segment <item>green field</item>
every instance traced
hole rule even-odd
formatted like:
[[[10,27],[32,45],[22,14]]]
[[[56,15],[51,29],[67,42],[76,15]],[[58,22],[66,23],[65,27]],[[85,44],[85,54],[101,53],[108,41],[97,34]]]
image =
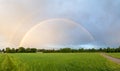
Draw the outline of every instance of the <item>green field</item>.
[[[0,71],[120,71],[120,65],[114,63],[103,57],[98,53],[20,53],[18,54],[0,54],[0,62],[1,66],[0,67]]]
[[[106,55],[109,55],[116,58],[120,58],[120,53],[109,53]]]

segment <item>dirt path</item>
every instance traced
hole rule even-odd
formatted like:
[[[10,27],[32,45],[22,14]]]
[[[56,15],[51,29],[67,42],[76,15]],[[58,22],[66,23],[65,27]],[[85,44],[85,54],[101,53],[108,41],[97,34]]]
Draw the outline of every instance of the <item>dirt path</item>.
[[[110,60],[116,63],[120,64],[120,59],[112,57],[104,53],[101,53],[101,55]]]

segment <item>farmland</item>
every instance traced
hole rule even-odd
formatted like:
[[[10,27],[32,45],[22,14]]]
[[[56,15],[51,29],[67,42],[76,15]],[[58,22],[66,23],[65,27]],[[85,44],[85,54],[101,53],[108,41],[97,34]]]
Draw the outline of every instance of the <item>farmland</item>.
[[[105,58],[98,53],[16,53],[14,54],[0,54],[0,71],[119,71],[120,69],[120,65],[116,64]]]
[[[120,59],[120,53],[109,53],[107,54],[113,57],[118,58]]]

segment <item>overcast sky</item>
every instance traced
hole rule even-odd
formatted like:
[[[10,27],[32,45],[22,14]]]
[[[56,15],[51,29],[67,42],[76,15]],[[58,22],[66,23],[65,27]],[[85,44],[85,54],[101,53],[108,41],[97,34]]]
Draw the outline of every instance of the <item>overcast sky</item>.
[[[96,45],[101,45],[102,46],[106,45],[106,46],[119,46],[120,45],[120,0],[0,0],[0,48],[4,48],[4,47],[10,46],[10,47],[16,47],[23,44],[23,45],[26,45],[26,47],[31,47],[31,46],[34,47],[34,45],[32,46],[32,44],[31,43],[24,44],[28,42],[28,36],[30,40],[32,41],[35,37],[36,41],[34,40],[33,44],[38,41],[38,43],[36,44],[36,47],[39,47],[43,45],[38,45],[40,41],[44,40],[44,39],[41,40],[41,37],[40,36],[49,35],[50,36],[50,38],[62,33],[63,35],[60,37],[61,39],[57,39],[57,37],[55,37],[57,41],[56,40],[57,44],[54,43],[52,43],[48,45],[52,45],[53,46],[53,44],[56,46],[59,45],[63,47],[63,43],[64,43],[65,46],[69,45],[79,47],[80,45],[83,46],[86,45],[92,46],[93,44],[95,47]],[[40,28],[43,28],[42,25],[40,27],[37,27],[36,29],[33,29],[30,34],[30,30],[35,27],[34,27],[44,21],[44,25],[43,26],[47,26],[48,27],[48,29],[40,29]],[[79,27],[76,27],[74,29],[71,29],[70,24],[68,25],[69,22],[67,22],[61,19],[65,19],[74,22],[74,24],[71,24],[75,26],[79,26]],[[46,30],[50,30],[53,31],[54,30],[54,33],[51,33],[49,32],[43,35],[41,35],[42,33],[41,32],[47,32]],[[45,22],[45,21],[47,21],[52,19],[60,19],[56,21],[56,20],[50,21],[50,23],[54,23],[50,25],[49,22]],[[53,41],[53,39],[45,39],[45,40]],[[60,28],[55,29],[58,26],[62,27]],[[69,31],[74,30],[75,33]],[[57,34],[55,32],[62,32]],[[35,34],[33,32],[37,32],[35,33],[36,35],[32,35]],[[65,37],[64,36],[67,36],[67,38],[65,39]],[[46,42],[46,47],[48,42]],[[59,42],[64,42],[59,44]],[[67,25],[67,27],[63,25]],[[39,30],[43,30],[43,31],[39,31]],[[69,39],[72,38],[71,41]],[[83,34],[79,33],[82,32]],[[61,30],[61,29],[64,29],[64,30]],[[79,35],[76,37],[76,35]],[[85,36],[82,36],[82,35],[85,35]],[[65,45],[65,43],[68,43]],[[62,25],[60,25],[62,23]],[[37,28],[39,28],[38,30]],[[52,28],[54,28],[53,30]],[[66,27],[67,29],[65,29]],[[26,36],[26,34],[28,35]],[[74,36],[73,34],[75,34]],[[79,24],[79,25],[76,24]],[[77,28],[77,31],[76,28]],[[81,42],[84,41],[84,42]]]

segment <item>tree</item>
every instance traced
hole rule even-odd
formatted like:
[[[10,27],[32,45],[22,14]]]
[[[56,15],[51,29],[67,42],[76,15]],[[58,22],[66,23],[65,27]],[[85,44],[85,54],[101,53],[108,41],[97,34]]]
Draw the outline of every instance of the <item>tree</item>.
[[[26,48],[26,52],[29,53],[31,52],[31,49],[30,48]]]
[[[120,52],[120,45],[118,48],[118,52]]]
[[[84,48],[81,48],[77,50],[80,52],[84,52]]]
[[[21,53],[25,52],[25,48],[23,47],[19,47],[18,52]]]
[[[37,49],[36,48],[31,48],[31,52],[35,52],[33,53],[37,52]]]
[[[2,49],[2,52],[5,53],[5,51],[6,50]]]
[[[71,52],[71,48],[64,48],[60,49],[60,52],[66,52],[64,53],[68,52]]]
[[[15,47],[14,49],[13,47],[11,50],[11,53],[15,53],[16,51]]]
[[[101,48],[99,48],[98,51],[101,52],[104,50]]]
[[[11,50],[8,46],[6,49],[6,53],[10,53],[11,51]]]
[[[93,48],[92,47],[91,52],[96,52],[96,50],[97,49]]]
[[[109,46],[106,50],[106,52],[108,52],[109,53],[111,49],[110,48]]]

